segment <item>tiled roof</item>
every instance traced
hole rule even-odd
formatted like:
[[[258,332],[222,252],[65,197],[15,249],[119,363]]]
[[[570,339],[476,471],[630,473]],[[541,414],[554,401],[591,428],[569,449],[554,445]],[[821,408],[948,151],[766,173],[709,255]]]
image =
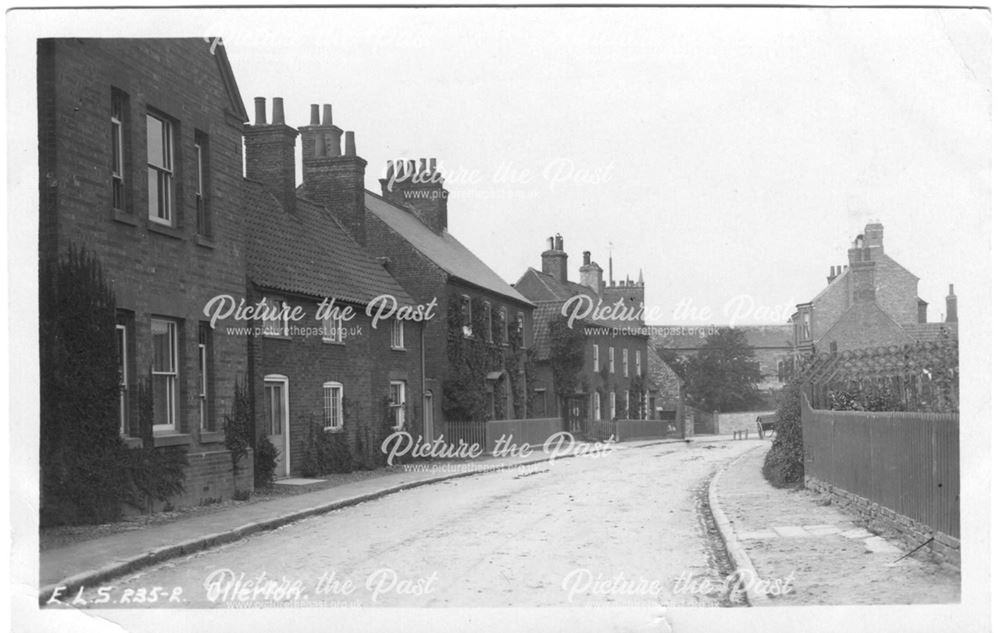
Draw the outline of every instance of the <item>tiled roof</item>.
[[[943,329],[948,331],[950,335],[957,336],[957,323],[921,323],[917,324],[905,324],[901,327],[917,342],[933,342],[937,341],[942,330]]]
[[[365,304],[381,294],[392,294],[400,304],[414,305],[414,301],[386,270],[353,239],[342,225],[323,207],[298,198],[294,215],[286,212],[275,198],[259,183],[247,180],[243,189],[243,204],[247,218],[249,274],[252,281],[262,287],[316,297],[333,297],[357,304]]]
[[[449,275],[479,287],[527,304],[532,303],[506,282],[460,242],[445,230],[439,234],[431,230],[418,218],[410,212],[366,190],[366,209],[384,222],[430,260]]]
[[[560,306],[567,300],[578,295],[588,295],[597,307],[599,298],[596,292],[588,286],[569,281],[563,283],[551,275],[529,267],[515,285],[524,292],[529,299],[537,303],[551,301],[558,301]],[[589,323],[613,327],[618,326],[627,326],[640,327],[644,325],[644,321],[638,320],[614,319],[601,319],[592,317],[587,319]],[[605,305],[610,307],[611,303],[606,301]]]
[[[728,326],[704,325],[665,325],[652,327],[651,341],[658,348],[680,350],[695,350],[702,346],[707,336]],[[780,325],[737,325],[736,328],[744,331],[748,344],[754,348],[791,348],[793,339],[793,333],[792,326],[787,324]]]

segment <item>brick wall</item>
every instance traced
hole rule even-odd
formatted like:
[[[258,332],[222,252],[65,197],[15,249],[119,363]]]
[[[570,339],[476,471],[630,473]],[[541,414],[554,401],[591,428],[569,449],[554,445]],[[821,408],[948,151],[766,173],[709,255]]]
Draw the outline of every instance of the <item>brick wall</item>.
[[[823,352],[830,351],[830,342],[836,342],[837,350],[840,351],[879,346],[900,345],[912,342],[912,338],[882,310],[873,302],[860,302],[853,305],[842,315],[839,321],[816,342],[817,349]]]
[[[404,351],[394,350],[390,348],[390,330],[384,322],[375,330],[364,316],[364,306],[355,306],[357,317],[344,323],[347,333],[342,344],[324,342],[321,335],[294,335],[287,338],[255,336],[251,344],[254,361],[253,373],[258,433],[265,432],[265,376],[278,375],[288,378],[288,416],[287,443],[291,475],[300,474],[307,442],[310,419],[321,424],[324,414],[323,383],[338,382],[343,385],[344,433],[356,458],[360,431],[363,425],[382,425],[386,419],[390,380],[406,381],[406,426],[413,435],[422,434],[422,391],[420,376],[420,345],[421,323],[404,322]],[[301,306],[307,315],[298,325],[305,327],[320,327],[312,318],[319,300],[299,298],[258,290],[255,296],[261,295],[285,301],[289,306]]]
[[[202,39],[64,39],[39,42],[40,190],[40,257],[56,257],[72,244],[85,245],[99,260],[114,291],[119,308],[131,312],[129,382],[148,374],[152,363],[151,319],[155,316],[176,321],[178,337],[178,404],[175,442],[190,446],[191,455],[224,450],[221,432],[202,432],[199,426],[198,329],[205,303],[217,294],[241,294],[244,283],[244,221],[238,204],[242,175],[241,115],[234,113],[217,58]],[[151,222],[148,213],[146,123],[147,111],[169,119],[173,128],[174,223],[166,228]],[[217,332],[213,335],[209,391],[214,430],[222,429],[222,417],[231,405],[234,381],[246,372],[246,339],[226,336]],[[112,209],[111,97],[113,88],[127,94],[124,122],[124,163],[125,209]],[[195,130],[207,135],[207,198],[212,220],[210,237],[197,235],[194,191],[197,183]],[[220,478],[206,494],[218,496],[233,489],[231,474],[210,469],[211,476]],[[188,477],[199,477],[193,465]]]

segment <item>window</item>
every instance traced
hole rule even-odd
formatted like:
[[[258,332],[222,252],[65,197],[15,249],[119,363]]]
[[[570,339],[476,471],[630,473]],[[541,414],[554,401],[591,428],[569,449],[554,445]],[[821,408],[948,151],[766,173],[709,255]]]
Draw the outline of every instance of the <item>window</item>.
[[[262,335],[270,337],[288,337],[288,320],[287,315],[288,311],[287,306],[284,301],[272,298],[267,298],[266,303],[265,315],[262,321]]]
[[[617,417],[616,400],[616,392],[612,391],[609,396],[610,417],[613,418]]]
[[[623,348],[622,353],[622,374],[625,378],[629,376],[629,351],[627,348]]]
[[[593,418],[595,420],[601,420],[601,402],[600,393],[595,391],[592,396]]]
[[[167,431],[176,429],[177,421],[178,386],[177,339],[177,322],[154,318],[151,323],[151,329],[153,340],[153,363],[152,370],[154,414],[153,419],[154,431]]]
[[[609,348],[609,373],[614,374],[615,372],[615,349],[613,346]]]
[[[323,384],[324,402],[324,426],[326,430],[339,430],[343,428],[343,387],[341,383],[337,382],[326,382]]]
[[[405,425],[406,386],[405,381],[390,381],[390,408],[393,412],[395,421],[394,429],[402,429]]]
[[[642,365],[641,354],[640,350],[635,350],[635,376],[642,376]]]
[[[119,418],[120,434],[123,436],[129,436],[128,421],[128,369],[127,365],[128,351],[128,332],[126,324],[116,324],[116,333],[118,356],[119,390]]]
[[[500,310],[498,315],[499,319],[499,326],[501,341],[502,345],[507,345],[509,342],[509,335],[507,325],[507,313],[506,308],[502,307]]]
[[[174,225],[173,204],[173,134],[171,122],[147,113],[146,122],[147,157],[148,171],[148,199],[149,219],[154,222],[167,225]]]
[[[802,326],[802,340],[807,341],[811,340],[811,314],[808,312],[803,313]]]
[[[523,312],[518,312],[516,318],[516,336],[517,338],[516,343],[519,348],[525,348],[525,320]]]
[[[209,188],[209,158],[208,154],[209,148],[207,135],[199,131],[195,131],[195,203],[197,230],[198,235],[211,236],[211,227],[208,196]]]
[[[338,313],[335,318],[333,315],[327,316],[323,319],[323,330],[322,341],[328,343],[343,344],[345,331],[343,323],[343,317]]]
[[[593,344],[593,371],[596,373],[600,371],[599,347],[598,344]]]
[[[492,307],[490,302],[485,302],[484,306],[485,314],[485,318],[486,338],[487,342],[491,343],[494,341],[493,332],[493,328]]]
[[[112,207],[117,210],[125,210],[126,206],[125,193],[125,175],[126,171],[125,144],[126,133],[125,124],[127,113],[127,96],[120,91],[112,88],[111,119],[112,163]]]
[[[626,419],[631,418],[631,409],[630,392],[627,388],[624,393],[625,395],[625,415]]]
[[[198,329],[198,357],[199,379],[199,410],[200,430],[205,431],[214,430],[214,417],[211,408],[210,386],[211,382],[212,362],[211,329],[208,323],[201,322]]]
[[[390,332],[391,338],[391,349],[404,349],[404,321],[397,318],[392,323]]]
[[[472,313],[471,300],[469,296],[463,295],[461,298],[462,322],[462,332],[464,337],[469,338],[473,337],[472,318]]]

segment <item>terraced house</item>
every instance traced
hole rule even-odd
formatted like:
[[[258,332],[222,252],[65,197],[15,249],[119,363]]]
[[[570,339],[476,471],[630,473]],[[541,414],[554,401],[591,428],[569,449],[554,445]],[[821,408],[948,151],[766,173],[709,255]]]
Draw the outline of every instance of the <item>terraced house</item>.
[[[641,270],[637,281],[605,281],[602,268],[584,250],[579,283],[568,280],[568,257],[561,235],[548,238],[548,249],[541,254],[541,271],[530,267],[513,286],[538,306],[534,322],[540,393],[544,412],[563,417],[566,430],[581,433],[585,422],[618,419],[648,419],[656,410],[655,389],[648,379],[648,336],[642,331],[644,319],[608,319],[591,316],[574,322],[571,327],[583,333],[584,362],[571,393],[557,393],[553,362],[552,328],[554,319],[568,324],[568,318],[562,314],[563,305],[581,296],[592,305],[613,306],[620,301],[622,306],[634,309],[635,317],[644,302],[644,286]],[[615,328],[630,328],[636,331],[615,332]]]
[[[285,123],[283,100],[274,98],[271,121],[267,121],[265,98],[255,98],[255,121],[245,129],[247,180],[242,196],[248,221],[248,296],[254,304],[262,299],[275,308],[300,309],[301,318],[280,317],[261,321],[250,340],[250,364],[258,428],[278,450],[277,477],[302,474],[308,446],[320,433],[343,434],[356,462],[375,460],[383,437],[401,428],[421,435],[424,418],[419,397],[423,380],[423,323],[397,317],[416,302],[365,247],[364,232],[351,232],[339,219],[363,214],[365,160],[356,155],[353,132],[348,131],[342,151],[340,134],[327,136],[333,125],[292,128]],[[301,132],[304,143],[304,188],[296,189],[295,141]],[[315,144],[323,143],[330,152],[316,157]]]
[[[39,253],[42,263],[57,260],[71,248],[84,247],[98,261],[113,292],[117,311],[114,333],[118,354],[119,404],[116,424],[127,445],[136,448],[143,442],[137,390],[148,384],[152,405],[151,435],[144,440],[156,447],[178,446],[186,450],[185,493],[174,504],[194,504],[207,500],[231,498],[235,490],[252,487],[249,469],[234,480],[222,430],[223,415],[230,409],[235,382],[247,372],[246,337],[222,336],[210,327],[201,309],[219,294],[242,295],[246,284],[245,233],[247,220],[242,208],[242,128],[247,116],[224,49],[200,38],[184,39],[51,39],[38,42],[38,78],[40,221]],[[58,341],[41,340],[42,352]]]

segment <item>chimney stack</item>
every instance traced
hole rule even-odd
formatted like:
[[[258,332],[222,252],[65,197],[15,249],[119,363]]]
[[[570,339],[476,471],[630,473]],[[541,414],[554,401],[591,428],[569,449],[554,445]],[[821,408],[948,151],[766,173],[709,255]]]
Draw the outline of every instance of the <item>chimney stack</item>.
[[[590,251],[583,251],[583,265],[579,268],[580,276],[580,283],[591,288],[596,293],[600,296],[604,287],[603,276],[603,271],[597,263],[591,261],[591,255]]]
[[[827,278],[827,280],[828,284],[832,283],[836,277],[836,270],[835,266],[831,265],[830,268],[829,274]]]
[[[945,322],[950,323],[957,323],[958,320],[957,315],[957,297],[954,292],[954,285],[949,283],[949,293],[946,297],[946,313]]]
[[[418,162],[414,160],[387,160],[387,169],[385,178],[380,179],[382,190],[382,196],[400,206],[407,208],[429,228],[439,234],[446,230],[448,217],[447,200],[449,192],[443,187],[444,177],[437,169],[437,158],[424,158]]]
[[[559,234],[555,234],[557,236],[548,238],[549,244],[549,249],[542,253],[542,272],[551,275],[561,283],[567,283],[567,267],[568,255],[562,250],[563,242],[563,237]]]
[[[319,104],[311,104],[310,109],[310,125],[298,128],[302,136],[303,174],[303,195],[327,208],[348,230],[357,242],[363,246],[366,244],[366,220],[364,179],[367,162],[357,155],[354,131],[345,132],[332,123],[332,104],[323,104],[321,123]],[[341,138],[343,134],[345,146],[341,152]]]
[[[298,132],[284,123],[283,101],[279,96],[273,99],[271,124],[267,123],[265,98],[257,96],[254,100],[255,106],[255,116],[254,125],[244,125],[244,136],[246,148],[246,166],[247,178],[261,183],[279,202],[286,212],[295,212],[295,142]]]

